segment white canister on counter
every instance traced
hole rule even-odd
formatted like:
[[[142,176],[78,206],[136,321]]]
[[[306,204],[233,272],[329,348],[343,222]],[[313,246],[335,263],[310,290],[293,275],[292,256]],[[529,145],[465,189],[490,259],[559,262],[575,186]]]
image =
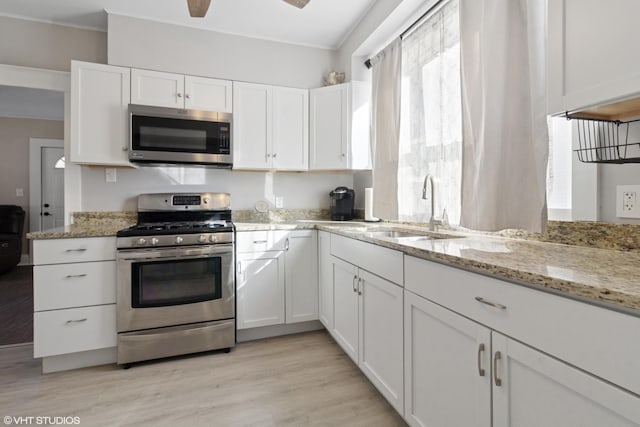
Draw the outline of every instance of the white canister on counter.
[[[379,221],[379,218],[374,217],[372,211],[373,213],[373,188],[365,188],[365,196],[364,200],[365,206],[365,221]]]

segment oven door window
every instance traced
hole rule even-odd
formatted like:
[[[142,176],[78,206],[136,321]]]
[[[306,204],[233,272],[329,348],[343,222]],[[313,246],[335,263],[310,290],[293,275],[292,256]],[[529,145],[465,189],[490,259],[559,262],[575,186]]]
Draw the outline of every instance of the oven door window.
[[[229,123],[179,119],[139,116],[133,115],[131,124],[132,150],[142,151],[184,152],[210,154],[230,154],[230,127]]]
[[[222,270],[220,257],[208,258],[165,261],[141,262],[132,264],[132,307],[136,308],[169,306],[194,303],[214,300],[222,298]]]

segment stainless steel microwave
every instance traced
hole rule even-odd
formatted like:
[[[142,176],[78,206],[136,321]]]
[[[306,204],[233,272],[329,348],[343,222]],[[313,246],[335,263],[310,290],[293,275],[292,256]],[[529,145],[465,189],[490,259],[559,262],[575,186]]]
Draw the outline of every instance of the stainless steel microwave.
[[[135,163],[164,164],[186,164],[201,165],[231,168],[233,163],[231,130],[232,124],[232,114],[227,113],[157,107],[129,104],[130,125],[129,160]]]

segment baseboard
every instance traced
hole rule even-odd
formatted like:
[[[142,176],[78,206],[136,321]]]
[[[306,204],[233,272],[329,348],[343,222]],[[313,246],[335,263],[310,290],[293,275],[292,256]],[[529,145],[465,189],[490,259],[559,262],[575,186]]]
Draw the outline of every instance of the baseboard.
[[[27,266],[32,265],[31,260],[30,254],[22,254],[21,257],[20,261],[18,265],[19,266]]]
[[[116,363],[117,355],[117,347],[111,347],[102,349],[52,356],[42,358],[42,373],[49,373],[68,370]]]
[[[314,331],[322,329],[325,327],[318,321],[308,321],[299,323],[269,326],[238,330],[237,333],[237,342],[243,342],[291,334]]]
[[[24,343],[21,343],[4,345],[0,345],[0,350],[5,349],[17,347],[28,346],[33,346],[33,342],[28,342]]]

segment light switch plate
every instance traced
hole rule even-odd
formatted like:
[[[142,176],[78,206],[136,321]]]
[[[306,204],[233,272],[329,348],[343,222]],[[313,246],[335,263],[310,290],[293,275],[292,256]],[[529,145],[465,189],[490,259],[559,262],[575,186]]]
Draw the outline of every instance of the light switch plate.
[[[620,185],[616,187],[616,216],[620,218],[640,218],[640,185]]]

